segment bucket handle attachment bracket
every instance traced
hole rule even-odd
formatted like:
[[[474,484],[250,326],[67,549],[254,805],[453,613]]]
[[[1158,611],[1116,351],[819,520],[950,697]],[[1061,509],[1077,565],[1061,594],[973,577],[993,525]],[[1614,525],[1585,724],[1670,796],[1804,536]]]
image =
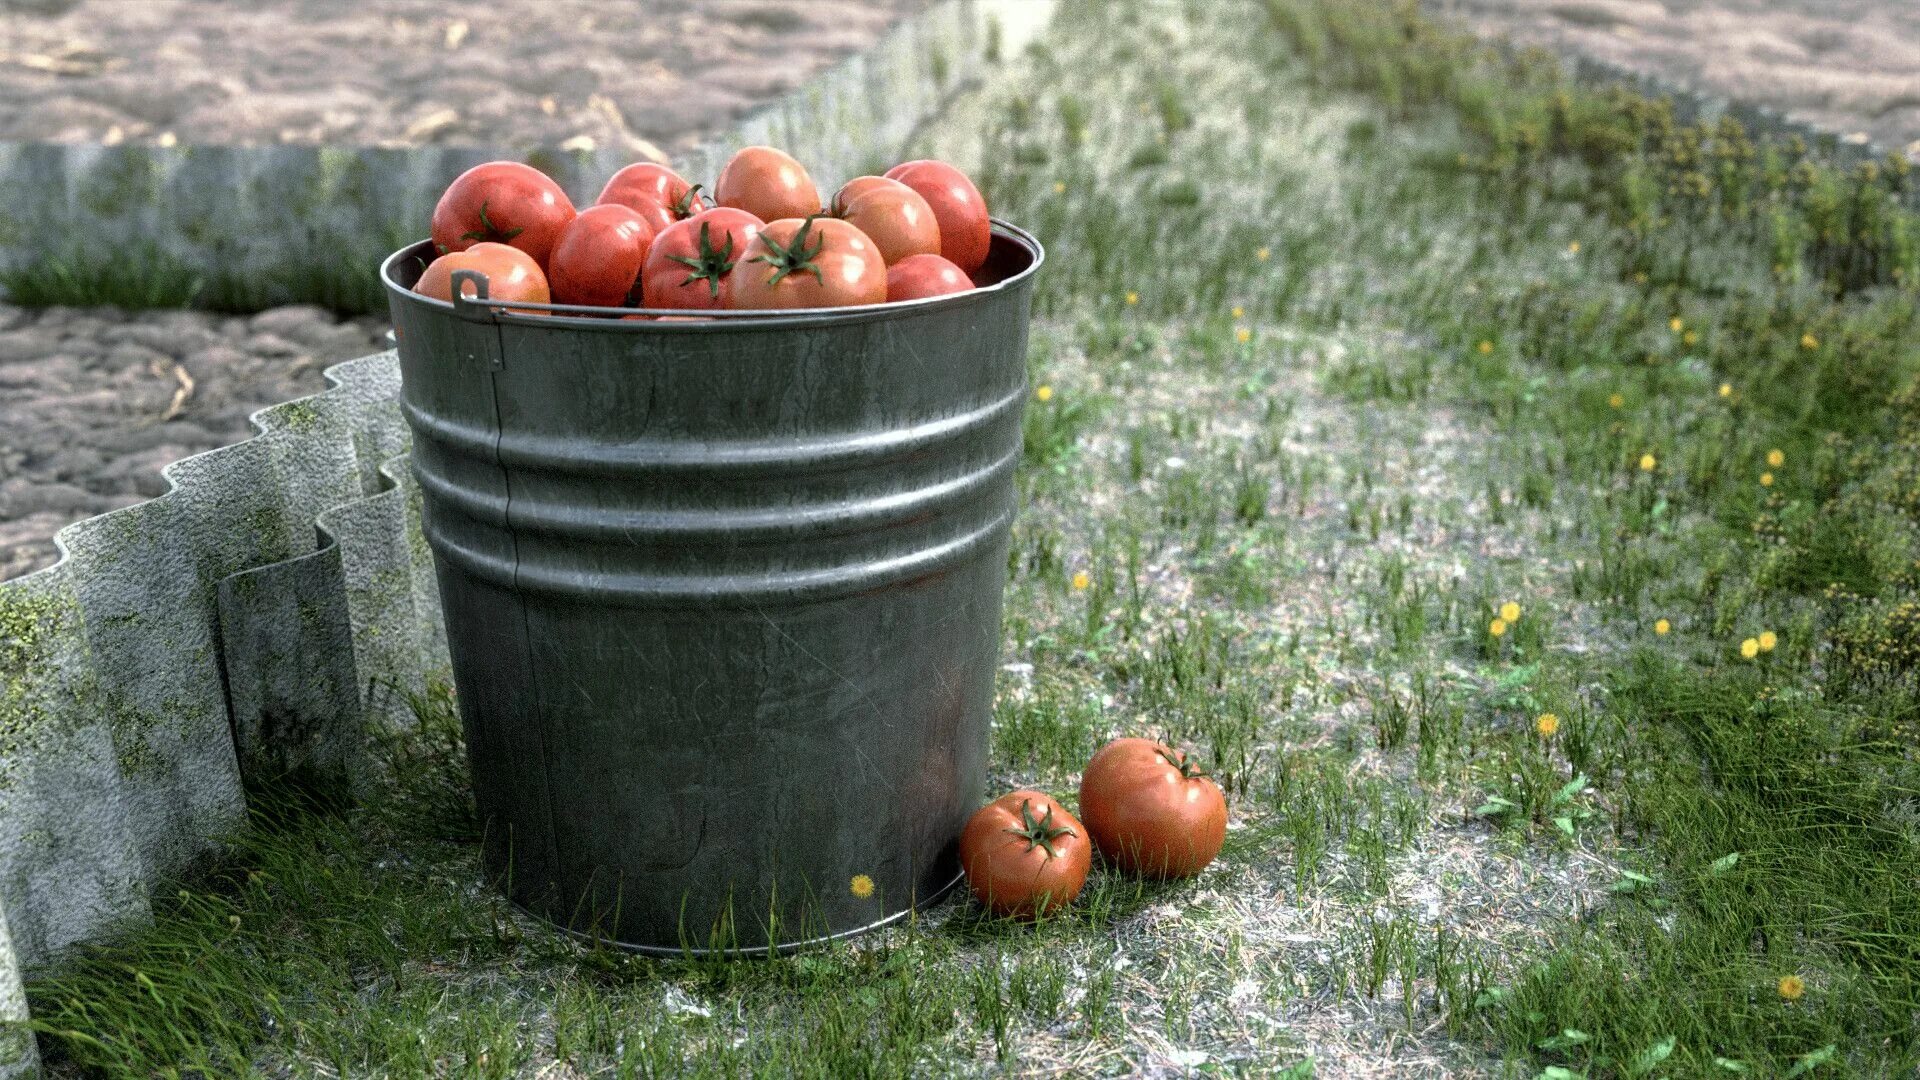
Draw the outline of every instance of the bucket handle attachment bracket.
[[[460,269],[451,273],[451,291],[456,311],[462,318],[497,324],[495,305],[489,301],[490,289],[489,279],[485,274],[474,270]],[[503,350],[498,346],[497,329],[491,339],[492,347],[484,350],[487,366],[494,371],[503,369]],[[469,352],[467,359],[472,362],[482,360],[481,356]],[[466,293],[469,285],[474,289],[471,297]]]

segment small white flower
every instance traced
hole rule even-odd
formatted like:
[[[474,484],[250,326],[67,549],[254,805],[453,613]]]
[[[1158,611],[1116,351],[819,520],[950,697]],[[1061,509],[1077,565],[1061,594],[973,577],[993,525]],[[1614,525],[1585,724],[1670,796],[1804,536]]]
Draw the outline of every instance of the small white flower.
[[[664,996],[664,1005],[669,1012],[704,1017],[711,1017],[711,1010],[695,1001],[677,986],[668,986]]]

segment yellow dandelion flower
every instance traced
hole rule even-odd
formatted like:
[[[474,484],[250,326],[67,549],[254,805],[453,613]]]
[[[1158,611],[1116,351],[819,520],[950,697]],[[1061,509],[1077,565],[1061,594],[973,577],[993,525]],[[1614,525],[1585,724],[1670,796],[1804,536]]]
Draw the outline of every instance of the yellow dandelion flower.
[[[1770,466],[1778,468],[1783,465],[1785,459],[1783,451],[1777,448],[1768,450],[1766,457],[1766,463]]]
[[[1742,641],[1740,647],[1740,653],[1743,658],[1750,660],[1756,658],[1761,650],[1757,638],[1749,638]]]
[[[1490,623],[1488,629],[1488,633],[1492,636],[1497,638],[1503,636],[1507,632],[1508,624],[1506,620],[1496,617]]]
[[[1635,284],[1645,285],[1649,279],[1646,271],[1637,271],[1632,275],[1632,279]]]
[[[1581,244],[1577,239],[1569,242],[1567,250],[1571,254],[1578,254],[1581,249]]]
[[[1644,453],[1639,460],[1638,465],[1640,470],[1644,472],[1651,472],[1658,466],[1657,458],[1651,453]]]
[[[1053,390],[1050,385],[1044,384],[1035,389],[1034,393],[1037,400],[1044,402],[1050,401],[1053,395]]]
[[[1777,985],[1777,991],[1781,998],[1788,1001],[1797,1001],[1804,995],[1806,988],[1805,980],[1797,974],[1790,974],[1779,978]]]
[[[1236,320],[1240,319],[1244,317],[1245,311],[1243,307],[1236,305],[1231,310],[1231,317]]]
[[[1139,293],[1132,291],[1126,292],[1125,301],[1128,305],[1137,305],[1139,301]]]
[[[1730,383],[1723,382],[1718,389],[1718,393],[1721,398],[1727,398],[1732,397],[1733,389]]]
[[[1489,340],[1482,339],[1477,346],[1479,352],[1483,355],[1491,354],[1494,349],[1493,343]]]
[[[1267,261],[1270,257],[1271,253],[1269,247],[1261,247],[1255,252],[1255,258],[1261,261]]]
[[[1536,720],[1534,726],[1537,733],[1542,737],[1549,738],[1555,735],[1559,729],[1560,721],[1556,714],[1550,713],[1542,713]]]
[[[1656,635],[1663,636],[1667,635],[1671,630],[1671,624],[1669,620],[1665,618],[1660,618],[1655,621],[1653,628]]]
[[[1675,333],[1680,333],[1684,327],[1684,322],[1682,318],[1675,316],[1669,321],[1670,330]]]
[[[868,875],[860,874],[853,876],[850,881],[849,889],[852,895],[858,898],[864,899],[873,896],[875,886],[873,880]]]
[[[1072,587],[1076,590],[1084,590],[1090,586],[1090,576],[1084,571],[1080,571],[1075,573],[1072,579]]]
[[[1245,326],[1236,328],[1235,334],[1237,342],[1244,344],[1250,341],[1251,337],[1251,330]]]
[[[1757,639],[1759,651],[1763,653],[1774,651],[1778,642],[1777,635],[1771,631],[1761,632]]]
[[[1057,181],[1052,185],[1054,194],[1064,194],[1066,190],[1066,184],[1063,182]]]
[[[1812,333],[1808,332],[1803,334],[1800,340],[1801,347],[1805,350],[1816,350],[1819,346],[1819,340]]]
[[[1517,602],[1507,601],[1500,606],[1498,613],[1501,618],[1509,623],[1517,622],[1521,616],[1521,607]]]
[[[1617,392],[1610,395],[1608,399],[1608,406],[1614,409],[1619,409],[1623,407],[1625,402],[1624,396]]]
[[[1759,483],[1764,487],[1769,487],[1773,485],[1774,481],[1774,475],[1770,472],[1763,472],[1759,478]]]

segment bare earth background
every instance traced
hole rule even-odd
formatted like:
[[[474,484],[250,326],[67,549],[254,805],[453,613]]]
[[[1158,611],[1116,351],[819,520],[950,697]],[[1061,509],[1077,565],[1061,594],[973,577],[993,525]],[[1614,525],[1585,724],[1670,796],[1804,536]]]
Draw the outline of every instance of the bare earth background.
[[[1724,97],[1770,105],[1795,118],[1847,136],[1861,137],[1920,160],[1920,0],[1425,0],[1429,10],[1456,17],[1481,34],[1582,53]]]
[[[550,0],[510,4],[465,4],[426,0],[0,0],[0,139],[73,142],[168,141],[196,144],[300,143],[399,146],[429,143],[534,148],[583,138],[644,153],[643,140],[669,150],[691,144],[753,105],[793,89],[822,67],[869,44],[902,13],[924,6],[924,0]]]
[[[923,0],[555,0],[507,6],[397,0],[0,0],[0,140],[113,143],[405,145],[431,143],[497,146],[509,151],[584,144],[619,146],[639,158],[692,146],[744,113],[874,42],[899,16],[927,5]],[[58,558],[52,535],[67,524],[166,492],[165,463],[250,436],[247,417],[258,408],[324,389],[323,368],[383,348],[385,321],[372,318],[343,320],[321,309],[289,306],[245,319],[196,313],[65,309],[27,310],[0,303],[0,581],[43,568]]]

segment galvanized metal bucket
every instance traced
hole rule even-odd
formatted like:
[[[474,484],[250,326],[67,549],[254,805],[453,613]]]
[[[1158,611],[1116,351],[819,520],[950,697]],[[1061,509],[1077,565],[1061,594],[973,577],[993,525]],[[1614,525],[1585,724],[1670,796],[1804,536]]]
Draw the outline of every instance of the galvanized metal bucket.
[[[907,304],[788,313],[719,313],[710,321],[619,321],[563,305],[502,305],[486,298],[434,301],[409,290],[432,253],[426,242],[395,252],[381,267],[395,325],[426,534],[436,564],[489,871],[518,905],[574,932],[647,952],[769,951],[872,929],[940,898],[959,878],[955,839],[983,794],[1016,462],[1021,451],[1028,307],[1043,249],[1027,233],[997,221],[981,289]]]

